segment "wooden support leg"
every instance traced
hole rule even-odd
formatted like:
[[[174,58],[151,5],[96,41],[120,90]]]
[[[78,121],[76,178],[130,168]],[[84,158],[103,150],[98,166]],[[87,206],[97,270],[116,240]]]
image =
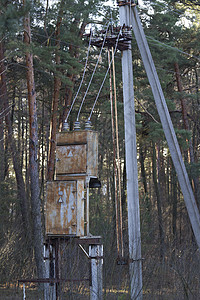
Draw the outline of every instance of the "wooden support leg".
[[[103,245],[89,245],[89,254],[91,261],[91,273],[90,292],[90,300],[101,300],[103,296],[102,289],[102,276],[103,256]]]

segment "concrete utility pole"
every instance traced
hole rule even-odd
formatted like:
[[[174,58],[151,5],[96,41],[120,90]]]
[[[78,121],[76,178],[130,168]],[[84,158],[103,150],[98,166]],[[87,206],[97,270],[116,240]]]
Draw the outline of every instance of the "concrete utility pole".
[[[103,298],[102,281],[102,276],[103,256],[103,245],[101,244],[93,244],[89,245],[89,256],[91,260],[91,274],[90,293],[90,300],[102,300]]]
[[[157,108],[163,128],[168,145],[181,188],[188,213],[193,230],[199,248],[200,250],[200,215],[193,192],[188,176],[183,160],[179,146],[173,126],[166,103],[165,99],[155,67],[146,39],[136,7],[134,7],[132,12],[131,8],[131,22],[135,36],[142,58],[143,62],[149,81]]]
[[[135,121],[134,96],[133,83],[132,57],[131,44],[129,41],[130,45],[129,49],[122,52],[122,67],[123,87],[124,109],[125,135],[126,164],[127,182],[127,192],[128,214],[129,251],[129,261],[130,283],[130,287],[131,299],[142,299],[142,274],[141,251],[140,221],[139,201],[138,182],[137,159],[136,134]],[[128,3],[124,5],[123,1],[119,1],[119,5],[120,23],[121,27],[126,26],[130,26],[129,21],[131,7]]]

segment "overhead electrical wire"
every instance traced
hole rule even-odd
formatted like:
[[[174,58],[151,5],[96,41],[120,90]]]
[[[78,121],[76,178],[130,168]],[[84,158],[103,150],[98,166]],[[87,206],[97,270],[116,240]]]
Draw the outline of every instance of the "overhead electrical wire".
[[[154,37],[148,36],[146,34],[147,39],[149,39],[164,46],[164,47],[172,49],[177,51],[188,56],[192,58],[194,58],[200,61],[200,57],[195,56],[179,49],[179,48],[168,45],[167,44],[153,38]]]
[[[116,42],[115,48],[114,51],[114,55],[113,55],[108,67],[108,68],[105,75],[99,90],[94,103],[90,114],[88,120],[89,121],[90,121],[92,114],[94,110],[94,108],[96,104],[99,97],[101,91],[105,82],[107,76],[113,60],[114,56],[116,52],[119,39],[121,33],[121,29],[120,29]]]
[[[14,104],[12,104],[6,108],[1,112],[0,113],[0,119],[3,118],[9,114],[10,112],[11,107],[14,107]],[[10,110],[7,112],[5,111]]]
[[[118,207],[119,211],[119,224],[116,226],[119,228],[120,242],[121,254],[120,252],[122,259],[124,256],[123,235],[123,230],[122,209],[122,203],[121,182],[121,169],[119,145],[118,121],[117,100],[116,84],[115,67],[114,54],[114,50],[112,46],[111,52],[112,50],[112,72],[110,67],[110,73],[111,99],[111,115],[112,123],[113,133],[115,137],[113,137],[113,149],[114,151],[115,140],[116,138],[116,152],[117,158],[115,155],[113,150],[115,166],[117,169],[118,181],[118,185],[116,184],[118,191],[116,199],[119,202],[116,208],[116,212]],[[112,73],[113,75],[113,79],[114,99],[114,108],[113,110],[112,89]],[[109,57],[109,62],[110,60],[110,51],[108,51]],[[115,116],[115,123],[114,120],[114,114]],[[117,162],[116,164],[116,157],[117,159],[118,164]],[[115,124],[115,129],[114,126],[114,122]],[[116,217],[116,221],[117,223],[117,219]]]
[[[117,173],[116,154],[116,141],[115,143],[116,135],[114,123],[114,119],[113,100],[113,96],[112,77],[112,73],[111,68],[109,68],[110,78],[110,95],[111,115],[111,122],[112,134],[113,154],[113,165],[114,173],[114,187],[115,191],[114,196],[115,204],[115,208],[116,228],[116,235],[117,249],[118,257],[120,257],[120,245],[121,247],[120,240],[120,234],[119,211],[118,190]],[[108,48],[108,63],[110,66],[110,51]]]
[[[174,49],[174,50],[186,55],[192,58],[196,58],[196,59],[200,60],[200,57],[195,56],[179,49],[179,48],[168,45],[167,44],[153,38],[149,36],[145,36],[148,38],[152,40],[152,41],[153,42],[149,41],[152,45],[154,40],[155,41],[154,45],[158,44],[157,43],[161,44],[161,46],[168,48]],[[15,64],[25,68],[27,67],[23,65],[18,63],[11,63],[7,66],[13,65]],[[69,42],[63,41],[61,39],[61,42],[66,44],[70,45],[70,44],[77,47],[77,45],[74,45]],[[47,73],[46,71],[42,71],[36,68],[33,69],[37,72]],[[35,33],[34,34],[36,35],[46,37],[46,36],[41,34]],[[167,71],[173,73],[175,72],[168,70],[167,70],[165,69],[166,73]],[[49,38],[55,41],[57,40],[51,37]],[[49,74],[47,74],[51,76],[53,75]],[[12,50],[9,54],[12,52],[13,52]],[[8,54],[7,57],[5,58],[8,58]],[[4,57],[3,61],[5,59]],[[8,37],[8,34],[7,35]]]
[[[107,34],[110,24],[110,22],[108,22],[108,23],[104,37],[104,38],[101,48],[97,61],[95,67],[91,76],[91,78],[85,93],[80,106],[77,116],[77,122],[79,119],[80,113],[84,102],[86,97],[92,81],[98,65],[103,49],[105,42]]]
[[[148,36],[145,36],[150,39],[149,41],[152,45],[157,46],[158,46],[158,43],[162,45],[159,46],[163,47],[170,48],[181,53],[186,55],[190,57],[195,59],[200,60],[200,57],[197,57],[179,49],[179,48],[171,46],[168,45],[164,43],[154,39],[152,37]],[[12,63],[14,62],[7,64],[7,69],[3,71],[0,75],[7,71],[9,71],[9,67],[12,65],[16,65],[23,68],[27,68],[26,66],[19,63]],[[44,71],[40,69],[34,68],[34,71],[38,73],[43,73],[49,76],[53,79],[53,75],[48,73],[47,71]],[[175,73],[175,71],[170,70],[158,67],[155,68],[163,70],[166,72],[171,73]],[[121,59],[121,57],[120,57],[116,57],[114,58]],[[186,75],[180,74],[181,76],[185,76]],[[156,42],[154,43],[153,44],[153,39]]]
[[[186,12],[184,11],[183,11],[173,8],[173,10],[169,10],[169,13],[175,14],[179,16],[184,14]],[[166,8],[165,5],[157,2],[151,2],[151,4],[155,4],[163,8]],[[184,15],[183,17],[190,21],[192,21],[190,16],[188,16]],[[192,10],[192,8],[188,7],[187,6],[186,10],[188,9]]]
[[[90,49],[92,37],[92,30],[91,28],[90,34],[90,38],[88,48],[86,60],[83,73],[81,82],[80,83],[78,90],[73,100],[70,108],[67,115],[65,122],[67,122],[67,121],[72,109],[77,98],[79,93],[82,86],[86,71],[86,69],[88,61]]]

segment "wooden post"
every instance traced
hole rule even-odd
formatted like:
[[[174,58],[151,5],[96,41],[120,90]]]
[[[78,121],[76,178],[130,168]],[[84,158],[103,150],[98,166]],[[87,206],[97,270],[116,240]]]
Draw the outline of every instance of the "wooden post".
[[[103,245],[99,244],[100,245],[89,245],[89,254],[91,261],[91,274],[90,293],[90,300],[101,300],[103,296],[102,291],[102,276],[103,256]]]
[[[138,183],[137,160],[136,134],[135,121],[134,95],[133,84],[132,56],[131,47],[131,42],[129,45],[129,49],[122,52],[122,68],[123,88],[124,110],[125,134],[126,165],[127,181],[127,193],[128,215],[128,223],[129,245],[129,257],[130,287],[131,299],[142,300],[142,275],[141,252],[140,220],[139,201]],[[119,6],[120,22],[121,27],[125,26],[129,26],[130,9],[129,5]]]

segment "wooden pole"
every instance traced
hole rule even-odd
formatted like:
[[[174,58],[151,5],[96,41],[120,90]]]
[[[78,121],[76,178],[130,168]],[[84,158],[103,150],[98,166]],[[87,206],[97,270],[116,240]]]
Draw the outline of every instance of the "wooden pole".
[[[136,136],[135,119],[134,99],[133,80],[132,59],[131,44],[130,42],[129,49],[122,52],[122,68],[123,88],[124,110],[125,134],[126,167],[127,179],[127,194],[128,216],[129,251],[129,257],[130,287],[131,299],[142,299],[142,275],[141,252],[140,220],[139,201],[138,182]],[[130,7],[127,5],[119,7],[120,19],[120,23],[121,27],[129,25]]]

